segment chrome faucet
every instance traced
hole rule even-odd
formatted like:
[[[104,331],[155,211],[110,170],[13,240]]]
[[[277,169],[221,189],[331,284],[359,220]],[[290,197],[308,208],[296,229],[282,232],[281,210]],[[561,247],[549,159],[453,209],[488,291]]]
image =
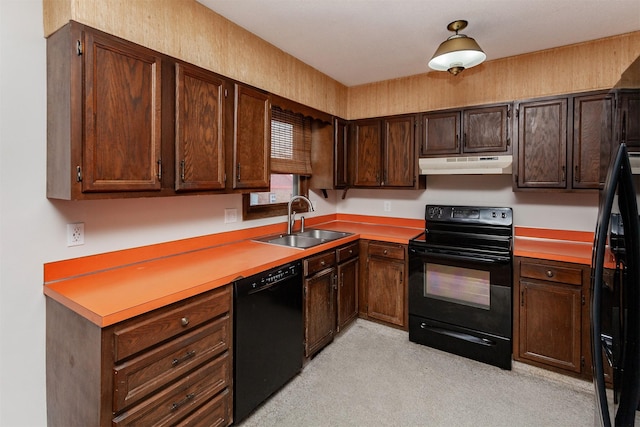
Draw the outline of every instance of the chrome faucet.
[[[295,221],[295,216],[296,212],[294,210],[292,213],[292,203],[296,200],[300,199],[306,201],[308,205],[310,211],[314,211],[311,201],[307,197],[298,195],[292,197],[288,203],[287,212],[287,234],[291,234]]]

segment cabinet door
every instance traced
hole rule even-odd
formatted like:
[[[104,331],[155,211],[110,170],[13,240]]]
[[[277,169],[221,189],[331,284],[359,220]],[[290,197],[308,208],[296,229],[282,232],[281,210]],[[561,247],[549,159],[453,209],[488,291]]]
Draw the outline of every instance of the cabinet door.
[[[358,258],[354,258],[344,263],[339,265],[337,270],[338,280],[337,311],[337,328],[338,332],[357,317],[357,291],[359,263]]]
[[[405,275],[404,262],[375,257],[370,257],[368,263],[367,292],[367,317],[375,319],[400,326],[404,326],[404,279]]]
[[[561,98],[556,99],[519,103],[518,120],[518,172],[516,176],[517,186],[521,188],[566,188],[567,160],[567,98]]]
[[[457,154],[460,152],[459,140],[461,115],[459,111],[452,112],[422,114],[422,139],[420,155],[424,157],[432,155]]]
[[[271,114],[268,95],[250,88],[237,84],[235,84],[235,102],[233,152],[233,189],[268,189],[270,184]]]
[[[353,166],[353,184],[356,186],[375,187],[380,186],[382,179],[382,141],[381,120],[365,120],[354,123],[354,155],[350,156],[349,160]]]
[[[601,94],[597,95],[574,97],[573,159],[572,180],[572,188],[588,188],[599,189],[600,176],[605,177],[609,162],[609,154],[611,149],[613,134],[613,96],[608,94]]]
[[[84,58],[84,132],[83,167],[79,172],[83,192],[103,192],[161,190],[161,57],[151,50],[101,34],[85,31]]]
[[[309,357],[326,345],[333,339],[336,318],[335,314],[334,293],[335,275],[336,269],[333,267],[324,270],[310,277],[305,279],[304,287],[305,303],[304,301],[305,313],[305,356]]]
[[[210,73],[187,64],[176,64],[176,120],[175,124],[176,134],[176,190],[211,190],[224,189],[225,185],[224,178],[224,84],[223,80]]]
[[[508,127],[509,107],[506,105],[487,107],[464,110],[463,115],[463,144],[462,149],[463,153],[483,153],[487,152],[498,153],[506,153],[510,151],[510,144]]]
[[[519,335],[519,357],[579,373],[581,372],[581,288],[574,286],[541,281],[520,280]]]
[[[382,183],[383,186],[405,187],[413,187],[415,184],[415,120],[414,116],[385,119],[384,158],[384,175]]]
[[[344,188],[347,184],[347,154],[348,126],[346,121],[341,119],[336,119],[334,122],[334,130],[335,134],[334,139],[334,147],[335,151],[334,156],[334,172],[335,170],[334,182],[336,188]]]
[[[622,92],[620,101],[621,107],[620,122],[620,140],[626,144],[633,151],[640,151],[640,90],[635,90],[631,92]]]

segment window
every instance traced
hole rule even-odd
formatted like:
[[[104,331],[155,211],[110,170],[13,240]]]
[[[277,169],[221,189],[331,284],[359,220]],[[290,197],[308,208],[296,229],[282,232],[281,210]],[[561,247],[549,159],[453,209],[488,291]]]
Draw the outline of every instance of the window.
[[[300,114],[296,114],[274,107],[272,111],[271,128],[271,182],[270,191],[252,193],[243,195],[243,218],[251,219],[283,215],[287,214],[287,204],[293,195],[303,195],[308,196],[308,179],[311,175],[311,119]],[[297,213],[308,211],[306,203],[296,202],[294,206]]]

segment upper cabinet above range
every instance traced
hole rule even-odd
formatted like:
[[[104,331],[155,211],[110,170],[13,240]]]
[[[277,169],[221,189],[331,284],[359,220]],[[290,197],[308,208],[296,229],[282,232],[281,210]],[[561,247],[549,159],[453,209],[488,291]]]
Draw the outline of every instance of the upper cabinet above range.
[[[270,95],[214,73],[72,21],[47,38],[47,197],[67,200],[158,196],[169,196],[181,193],[215,193],[264,189],[269,187],[270,135]]]
[[[420,115],[421,132],[420,145],[420,157],[467,155],[494,154],[511,154],[510,125],[511,104],[497,104],[463,109],[429,112]]]

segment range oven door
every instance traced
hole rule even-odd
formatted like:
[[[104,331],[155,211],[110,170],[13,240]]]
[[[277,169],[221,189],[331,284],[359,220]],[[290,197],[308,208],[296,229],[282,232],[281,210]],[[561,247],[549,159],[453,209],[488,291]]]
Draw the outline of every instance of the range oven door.
[[[493,259],[470,255],[432,253],[427,249],[409,246],[409,337],[411,341],[436,348],[506,369],[511,369],[512,343],[512,261],[510,256]]]

